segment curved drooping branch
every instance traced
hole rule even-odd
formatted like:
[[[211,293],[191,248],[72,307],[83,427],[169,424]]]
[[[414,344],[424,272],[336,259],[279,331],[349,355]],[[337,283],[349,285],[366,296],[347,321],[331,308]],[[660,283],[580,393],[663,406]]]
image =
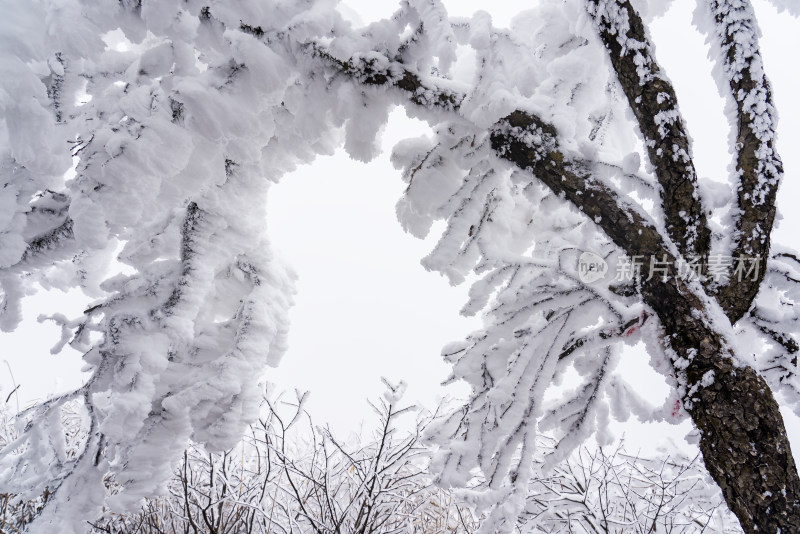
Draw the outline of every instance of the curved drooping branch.
[[[677,96],[671,83],[664,75],[656,60],[643,21],[629,1],[609,0],[587,0],[587,9],[594,19],[599,36],[607,50],[613,68],[641,131],[648,156],[661,187],[662,206],[669,235],[685,258],[701,258],[709,253],[711,235],[697,186],[697,176],[692,159],[690,142],[678,107]]]
[[[736,198],[737,210],[732,257],[758,257],[764,264],[770,255],[770,236],[776,213],[775,201],[783,169],[775,144],[777,120],[770,84],[764,72],[758,39],[758,28],[753,9],[748,0],[706,0],[706,4],[713,22],[711,42],[721,63],[724,79],[717,82],[722,86],[728,85],[730,98],[736,110],[735,136],[732,140],[736,161],[735,179],[738,179]],[[733,324],[748,312],[767,270],[763,268],[754,276],[740,280],[730,277],[729,282],[718,290],[716,297]]]
[[[492,137],[507,139],[511,142],[503,147],[495,146],[500,156],[511,161],[524,170],[532,160],[537,165],[533,173],[557,194],[562,194],[577,208],[591,219],[619,246],[631,256],[648,256],[652,253],[660,258],[669,252],[652,220],[632,202],[628,202],[607,186],[592,177],[591,162],[569,158],[558,148],[556,128],[531,113],[526,111],[515,111],[497,123]],[[392,87],[404,91],[412,103],[423,106],[433,111],[449,112],[457,111],[464,96],[451,89],[438,87],[396,62],[378,67],[377,62],[363,59],[347,60],[337,59],[320,47],[312,46],[314,54],[338,68],[345,74],[364,84]],[[524,141],[530,135],[538,135],[541,140],[536,146]]]
[[[556,194],[560,195],[597,224],[610,239],[630,256],[669,258],[671,264],[675,265],[675,257],[652,221],[632,204],[627,203],[609,187],[592,179],[591,169],[583,162],[572,160],[562,153],[557,143],[557,133],[555,128],[534,115],[524,111],[515,111],[498,122],[492,133],[492,146],[499,156],[510,161],[523,170],[528,170]]]
[[[595,162],[567,157],[558,147],[556,128],[529,111],[517,110],[498,122],[493,129],[496,135],[508,136],[512,143],[504,148],[500,156],[511,161],[523,169],[530,166],[526,163],[534,160],[537,164],[534,174],[556,193],[565,195],[576,208],[585,213],[623,250],[630,256],[653,256],[660,258],[665,254],[674,259],[674,254],[663,240],[654,223],[634,202],[625,199],[599,180],[593,179],[591,167]],[[321,45],[313,42],[301,46],[310,55],[320,58],[337,73],[365,85],[392,88],[402,91],[410,103],[436,113],[457,113],[465,97],[448,80],[427,78],[408,68],[400,61],[391,60],[380,54],[343,59],[337,57]],[[262,28],[242,23],[238,29],[268,44],[270,39]],[[541,140],[534,146],[524,139],[531,134],[541,136]]]

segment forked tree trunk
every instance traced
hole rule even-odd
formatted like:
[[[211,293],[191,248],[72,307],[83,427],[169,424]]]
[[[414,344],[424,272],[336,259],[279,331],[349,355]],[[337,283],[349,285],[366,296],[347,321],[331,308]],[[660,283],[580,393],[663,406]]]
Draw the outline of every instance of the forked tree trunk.
[[[640,291],[644,301],[658,316],[662,325],[664,345],[674,351],[675,375],[685,382],[684,406],[701,434],[700,446],[706,467],[721,489],[728,505],[747,533],[800,533],[800,481],[779,407],[766,382],[750,367],[737,367],[729,348],[716,330],[709,326],[710,316],[705,303],[677,276],[671,276],[664,282],[658,277],[641,281]],[[533,173],[556,194],[561,195],[599,223],[611,240],[631,256],[663,258],[675,266],[675,258],[669,255],[659,233],[634,211],[621,211],[613,196],[578,163],[568,161],[555,144],[556,133],[552,126],[529,114],[518,110],[499,122],[492,136],[492,146],[500,156]],[[545,140],[548,150],[531,146],[525,141],[532,135]]]

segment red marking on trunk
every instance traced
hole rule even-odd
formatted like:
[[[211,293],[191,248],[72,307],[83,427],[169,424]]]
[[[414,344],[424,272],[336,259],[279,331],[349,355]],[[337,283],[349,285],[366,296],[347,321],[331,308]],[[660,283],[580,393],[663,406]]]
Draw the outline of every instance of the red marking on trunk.
[[[673,406],[671,415],[673,415],[671,416],[676,418],[680,411],[681,407],[681,403],[680,399],[676,399]]]

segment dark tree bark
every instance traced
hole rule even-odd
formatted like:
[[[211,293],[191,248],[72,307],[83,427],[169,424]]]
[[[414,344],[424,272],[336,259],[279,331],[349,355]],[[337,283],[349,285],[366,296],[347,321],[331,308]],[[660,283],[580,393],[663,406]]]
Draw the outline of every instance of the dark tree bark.
[[[663,342],[677,355],[673,360],[675,374],[684,379],[683,404],[701,434],[700,446],[706,467],[721,489],[731,511],[738,517],[745,532],[793,532],[800,523],[800,481],[779,407],[764,379],[749,367],[737,367],[728,348],[711,323],[707,304],[676,276],[671,276],[665,281],[658,277],[640,280],[640,292],[644,301],[657,315],[664,330]],[[676,259],[668,253],[659,233],[637,213],[621,210],[612,193],[592,181],[590,175],[574,162],[565,161],[564,155],[553,146],[544,158],[540,148],[525,144],[526,133],[550,131],[550,142],[555,143],[555,129],[529,114],[518,111],[505,118],[492,136],[492,145],[500,156],[531,172],[557,194],[561,194],[599,224],[611,240],[631,256],[666,258],[672,266]]]
[[[648,156],[661,187],[661,197],[669,236],[685,257],[701,257],[709,253],[711,233],[707,224],[706,213],[697,194],[697,176],[691,156],[691,147],[679,109],[676,92],[656,61],[642,21],[629,2],[620,3],[618,15],[628,16],[628,29],[620,40],[617,26],[596,12],[601,9],[596,0],[589,0],[588,6],[594,13],[601,39],[609,53],[609,59],[644,139]],[[630,48],[630,42],[638,43],[635,49]]]
[[[701,434],[701,448],[707,468],[720,487],[731,510],[737,515],[745,532],[790,532],[800,528],[800,483],[778,406],[766,382],[752,368],[735,366],[717,334],[700,327],[696,318],[702,307],[694,304],[687,307],[682,298],[659,284],[644,282],[641,293],[645,301],[658,313],[671,347],[685,359],[691,349],[694,355],[685,371],[688,389],[683,402]],[[628,0],[601,5],[598,0],[587,0],[589,10],[595,17],[599,35],[609,53],[609,59],[647,142],[649,157],[662,188],[662,199],[670,236],[685,257],[710,254],[706,215],[699,198],[688,139],[678,111],[676,93],[657,64],[642,20]],[[782,167],[771,136],[758,135],[754,123],[757,119],[746,106],[743,95],[762,88],[767,106],[767,119],[771,121],[771,93],[766,78],[752,73],[752,58],[760,59],[757,49],[749,55],[739,77],[730,76],[730,88],[738,109],[737,170],[741,177],[737,195],[738,211],[734,256],[769,257],[770,234],[775,215],[775,199]],[[705,284],[733,324],[747,314],[764,277],[764,268],[754,277],[732,278],[721,287]],[[726,69],[737,61],[739,29],[756,27],[740,4],[736,19],[725,16],[724,2],[712,1],[710,7],[723,36],[721,45],[726,48]],[[655,120],[660,112],[677,115],[666,125]],[[703,387],[703,376],[714,376],[713,383]],[[642,61],[648,67],[649,75],[642,77]],[[639,43],[633,50],[629,43]]]

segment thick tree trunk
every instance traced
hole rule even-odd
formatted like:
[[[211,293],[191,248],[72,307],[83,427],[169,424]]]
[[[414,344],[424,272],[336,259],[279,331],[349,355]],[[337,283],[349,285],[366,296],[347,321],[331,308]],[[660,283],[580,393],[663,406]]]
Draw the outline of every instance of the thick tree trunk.
[[[714,383],[685,398],[687,409],[701,434],[700,446],[707,469],[722,490],[728,505],[738,518],[745,532],[791,533],[800,531],[800,481],[777,403],[765,381],[749,367],[737,368],[728,359],[697,357],[687,370],[687,374],[703,377],[706,372],[714,371]]]
[[[656,311],[666,332],[665,340],[678,356],[673,362],[677,376],[686,381],[683,403],[701,434],[700,446],[707,469],[722,490],[730,509],[736,514],[745,532],[800,532],[800,482],[778,405],[765,381],[751,368],[737,366],[718,334],[699,320],[708,312],[702,302],[693,299],[675,283],[644,282],[642,292],[645,302]],[[689,141],[677,110],[677,98],[669,80],[663,77],[652,51],[643,21],[628,0],[606,3],[590,0],[586,4],[595,16],[599,35],[609,52],[610,61],[646,140],[650,159],[662,188],[662,198],[669,235],[685,258],[709,253],[709,234],[703,210],[696,193],[696,176],[691,159],[674,154],[690,154]],[[737,99],[739,122],[737,167],[743,180],[738,190],[740,214],[737,219],[738,240],[733,254],[769,257],[769,234],[775,215],[774,200],[782,167],[770,139],[764,146],[751,123],[756,119],[745,107],[744,99]],[[765,272],[761,270],[756,278],[733,281],[720,288],[710,288],[729,320],[735,322],[746,314],[758,291]],[[753,80],[750,63],[759,53],[750,51],[741,77],[731,80],[732,95],[748,94],[759,84],[766,92],[766,102],[771,105],[767,79]],[[740,18],[726,19],[720,8],[715,20],[726,29],[723,39],[729,55],[734,57]],[[750,199],[760,180],[769,179],[766,198],[759,204]],[[769,163],[763,171],[758,168],[760,152],[768,153]],[[670,111],[677,117],[667,125],[657,119]],[[616,239],[617,244],[630,252],[631,243]],[[741,5],[739,16],[748,14]]]
[[[779,407],[768,385],[752,368],[738,365],[717,333],[708,328],[698,316],[700,302],[690,298],[682,298],[674,292],[682,290],[677,283],[651,283],[644,286],[642,292],[645,300],[657,313],[665,330],[665,340],[680,358],[673,360],[676,376],[684,377],[686,382],[683,404],[701,434],[700,447],[707,469],[721,489],[729,507],[746,533],[800,533],[800,481]]]

